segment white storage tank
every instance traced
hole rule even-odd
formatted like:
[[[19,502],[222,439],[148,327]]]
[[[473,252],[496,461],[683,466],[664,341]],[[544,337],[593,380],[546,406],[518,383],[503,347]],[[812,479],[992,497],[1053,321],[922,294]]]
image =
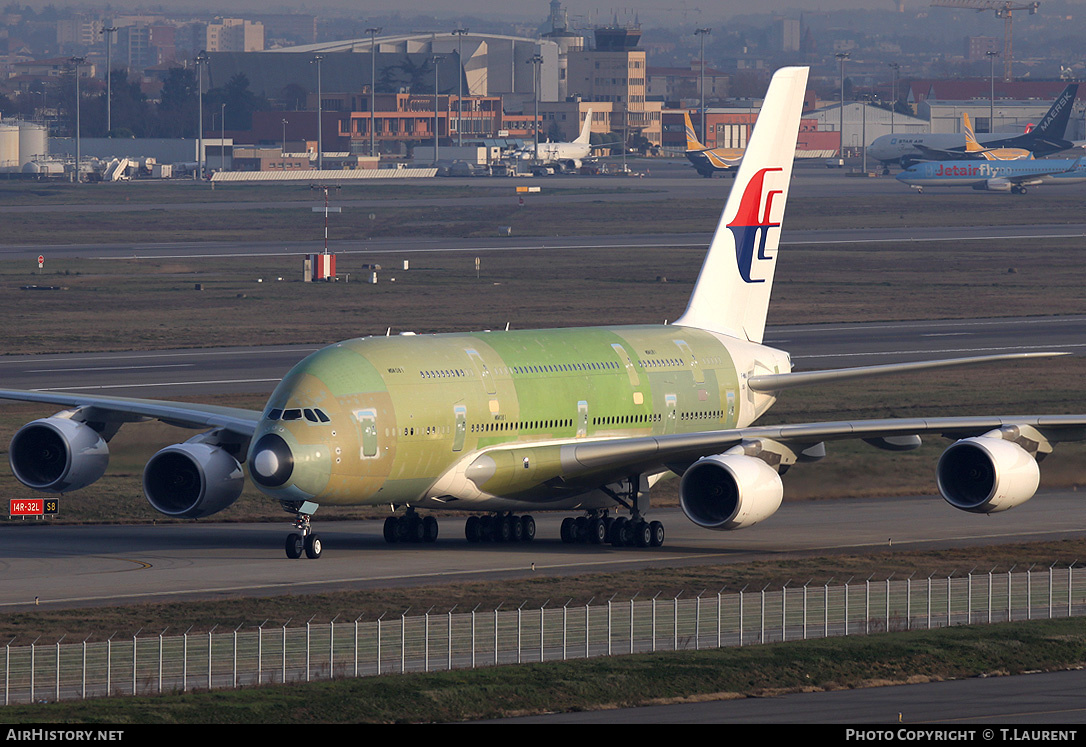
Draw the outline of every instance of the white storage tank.
[[[19,122],[19,145],[18,160],[20,168],[33,161],[44,159],[48,154],[48,132],[46,127],[40,124],[28,122]]]
[[[19,168],[19,126],[11,124],[0,124],[0,172],[16,172]]]

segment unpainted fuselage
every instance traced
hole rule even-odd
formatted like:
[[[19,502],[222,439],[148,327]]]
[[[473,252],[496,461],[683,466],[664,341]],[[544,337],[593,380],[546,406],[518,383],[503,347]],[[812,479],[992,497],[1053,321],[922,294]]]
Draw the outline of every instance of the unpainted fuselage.
[[[676,326],[611,327],[362,338],[330,346],[301,361],[275,389],[253,438],[254,450],[264,434],[276,434],[284,440],[294,460],[289,478],[276,487],[255,483],[265,494],[278,499],[336,505],[383,504],[498,510],[514,509],[531,500],[534,508],[589,507],[592,484],[548,485],[548,469],[559,475],[562,445],[598,439],[724,429],[747,426],[772,404],[774,397],[745,388],[748,376],[790,371],[789,357],[781,351],[695,328]],[[537,443],[539,447],[507,464],[502,446]]]

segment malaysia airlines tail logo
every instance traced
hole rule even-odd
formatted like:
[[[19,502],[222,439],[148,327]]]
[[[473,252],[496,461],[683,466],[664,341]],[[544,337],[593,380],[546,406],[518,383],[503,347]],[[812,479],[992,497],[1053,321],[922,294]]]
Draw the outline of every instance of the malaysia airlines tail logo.
[[[754,279],[751,275],[755,259],[761,261],[774,259],[764,253],[770,229],[779,229],[781,224],[777,222],[770,222],[773,200],[776,195],[782,194],[782,190],[769,190],[765,195],[764,210],[759,217],[759,211],[762,206],[763,188],[764,179],[767,172],[782,172],[783,168],[765,168],[758,171],[746,186],[736,217],[726,226],[732,231],[736,250],[737,266],[742,279],[747,283],[764,283],[765,279]],[[754,255],[757,244],[757,256]]]

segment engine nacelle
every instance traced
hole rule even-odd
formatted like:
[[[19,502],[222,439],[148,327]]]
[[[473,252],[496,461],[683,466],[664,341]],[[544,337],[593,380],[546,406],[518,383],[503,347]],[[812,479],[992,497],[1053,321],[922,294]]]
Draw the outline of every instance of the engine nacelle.
[[[783,484],[778,473],[761,459],[735,454],[722,454],[701,459],[684,472],[680,486],[680,502],[683,511],[692,522],[704,528],[716,530],[732,530],[751,526],[769,517],[779,509],[783,496]]]
[[[108,446],[99,433],[84,423],[67,418],[54,416],[34,421],[22,427],[12,439],[9,449],[9,460],[13,473],[20,482],[35,490],[56,493],[74,491],[91,484],[102,477],[108,464],[109,457]]]
[[[989,179],[980,184],[974,185],[972,189],[980,191],[985,191],[1008,192],[1012,191],[1012,183],[1008,180],[1004,178]]]
[[[1038,462],[1018,444],[998,438],[982,436],[959,440],[946,449],[938,462],[937,473],[939,491],[947,502],[961,510],[977,513],[995,513],[1020,505],[1033,496],[1039,485],[1040,474]]]
[[[157,453],[148,461],[143,474],[144,492],[151,506],[160,512],[172,517],[198,518],[218,512],[232,505],[240,495],[244,484],[243,472],[237,460],[220,447],[205,443],[187,442],[166,447]]]

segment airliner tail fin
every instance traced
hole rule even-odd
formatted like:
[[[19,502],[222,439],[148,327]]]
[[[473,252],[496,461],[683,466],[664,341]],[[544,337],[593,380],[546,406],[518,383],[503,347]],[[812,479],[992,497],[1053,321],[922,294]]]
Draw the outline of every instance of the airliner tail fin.
[[[774,75],[686,311],[675,323],[715,331],[760,343],[763,337],[783,218],[789,187],[808,72],[807,67],[787,67],[777,71]]]

